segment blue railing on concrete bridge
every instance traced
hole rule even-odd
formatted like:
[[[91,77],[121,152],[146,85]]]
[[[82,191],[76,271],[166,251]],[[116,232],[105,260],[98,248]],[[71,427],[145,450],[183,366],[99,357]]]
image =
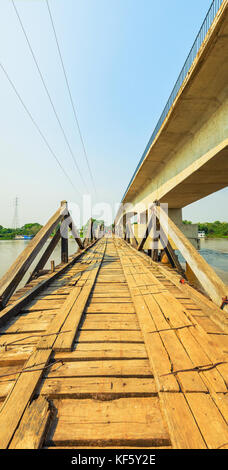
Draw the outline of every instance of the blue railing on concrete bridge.
[[[188,56],[182,69],[175,84],[167,103],[164,109],[154,130],[150,139],[140,160],[123,197],[124,198],[134,178],[146,155],[151,145],[162,125],[170,110],[181,87],[202,44],[214,20],[217,13],[223,2],[223,0],[213,0],[205,19],[202,25]]]

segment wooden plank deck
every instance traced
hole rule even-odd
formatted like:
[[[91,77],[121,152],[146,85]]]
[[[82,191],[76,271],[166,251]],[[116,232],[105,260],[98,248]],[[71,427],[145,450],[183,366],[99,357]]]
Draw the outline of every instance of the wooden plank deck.
[[[203,300],[200,293],[191,293],[191,287],[180,284],[176,271],[154,263],[119,239],[105,238],[98,241],[81,256],[63,270],[57,266],[57,274],[31,300],[27,292],[54,274],[48,274],[32,281],[14,294],[6,308],[13,307],[21,296],[29,297],[0,326],[0,448],[110,448],[174,448],[183,449],[228,448],[228,331],[218,319],[219,312],[216,306],[213,316],[213,304]],[[221,311],[221,316],[228,314]]]

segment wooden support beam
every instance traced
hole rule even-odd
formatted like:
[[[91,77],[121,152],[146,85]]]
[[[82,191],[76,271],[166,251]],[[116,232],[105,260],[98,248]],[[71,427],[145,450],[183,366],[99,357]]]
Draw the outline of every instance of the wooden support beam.
[[[140,251],[142,250],[147,239],[151,231],[153,223],[154,215],[152,214],[149,218],[149,220],[144,233],[142,238],[137,248],[138,251]]]
[[[72,234],[76,242],[81,250],[83,250],[83,244],[79,235],[76,227],[72,219],[71,219],[72,221],[69,225],[69,227],[72,232]]]
[[[64,227],[62,227],[60,231],[61,235],[61,262],[64,263],[68,263],[68,230],[69,224],[67,223],[64,224],[64,220],[66,221],[68,218],[69,216],[68,209],[66,215],[64,215],[64,219],[63,221]],[[66,201],[62,201],[61,204],[61,206],[65,204],[67,205]]]
[[[127,230],[129,237],[129,241],[132,246],[136,249],[137,249],[138,245],[138,243],[134,234],[131,223],[129,222],[131,221],[128,221],[127,226]]]
[[[54,414],[54,408],[46,398],[40,396],[35,400],[33,400],[31,404],[28,405],[22,418],[18,428],[10,444],[9,449],[37,449],[41,448],[45,438],[51,419]]]
[[[168,237],[166,237],[163,229],[160,223],[160,239],[166,254],[169,260],[171,265],[176,268],[181,275],[185,278],[186,278],[184,271],[180,263],[176,254],[172,247],[170,241],[169,243]]]
[[[30,357],[24,366],[22,371],[16,381],[14,386],[4,402],[0,411],[0,449],[7,449],[11,441],[27,406],[34,396],[35,390],[42,376],[44,367],[48,364],[51,357],[52,351],[50,350],[44,350],[40,351],[35,351]],[[22,372],[25,370],[30,372]]]
[[[67,263],[68,261],[68,236],[67,238],[65,237],[61,237],[61,262],[63,263]]]
[[[158,218],[165,232],[166,236],[171,238],[194,273],[205,291],[217,306],[221,307],[223,299],[228,293],[225,285],[212,268],[201,256],[181,231],[167,215],[161,207],[156,207],[155,210]],[[227,306],[223,308],[226,310]],[[167,216],[168,218],[168,225],[167,222]]]
[[[62,205],[50,219],[45,226],[42,227],[35,237],[34,237],[5,274],[0,281],[0,304],[1,308],[3,308],[15,290],[27,271],[33,261],[51,234],[58,224],[62,219],[67,209],[66,204]]]
[[[85,248],[89,245],[93,238],[92,230],[93,228],[93,221],[92,216],[89,220],[88,224],[87,231],[83,244],[84,248]]]
[[[96,238],[98,239],[102,237],[103,236],[104,228],[104,223],[102,223],[98,225],[97,230],[97,234]]]
[[[27,285],[32,280],[36,273],[37,273],[43,269],[52,253],[60,239],[60,228],[59,228],[53,237],[49,244],[38,263],[34,269],[32,273],[27,282]]]

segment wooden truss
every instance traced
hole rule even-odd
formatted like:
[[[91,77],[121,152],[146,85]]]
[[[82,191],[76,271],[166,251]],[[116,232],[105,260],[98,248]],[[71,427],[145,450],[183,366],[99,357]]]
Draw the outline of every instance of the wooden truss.
[[[175,267],[179,273],[184,278],[186,278],[185,273],[173,249],[169,240],[170,238],[172,240],[190,267],[204,291],[214,303],[225,311],[227,310],[228,289],[209,264],[204,259],[180,230],[164,211],[161,206],[157,204],[153,206],[143,235],[139,242],[136,239],[133,232],[132,226],[129,220],[126,224],[125,235],[125,240],[129,243],[138,251],[142,251],[147,239],[154,230],[154,222],[156,225],[156,231],[159,232],[159,239],[172,267]],[[152,249],[150,252],[153,260],[158,261],[158,249]],[[153,239],[153,241],[157,241],[158,237]]]
[[[100,237],[101,226],[99,226],[95,237],[93,233],[93,222],[92,218],[89,220],[87,232],[84,241],[82,241],[79,235],[69,212],[66,201],[62,201],[60,207],[50,219],[45,226],[43,226],[37,234],[26,247],[2,278],[0,281],[0,308],[3,309],[25,275],[31,265],[53,232],[55,231],[55,233],[31,274],[28,281],[29,282],[41,272],[51,255],[59,240],[61,240],[61,262],[63,265],[68,263],[68,227],[70,229],[80,252],[88,247]]]

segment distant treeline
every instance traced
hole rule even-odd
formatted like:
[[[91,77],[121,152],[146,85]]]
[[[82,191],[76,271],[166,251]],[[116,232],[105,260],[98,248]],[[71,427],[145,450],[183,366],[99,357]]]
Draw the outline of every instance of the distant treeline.
[[[38,232],[42,226],[38,223],[29,223],[19,228],[14,229],[12,228],[4,228],[4,227],[0,225],[0,239],[4,239],[5,240],[9,239],[14,239],[16,235],[18,235],[35,236]]]
[[[38,223],[29,223],[19,228],[14,229],[12,228],[6,228],[0,225],[0,240],[11,240],[18,236],[26,235],[27,236],[35,236],[42,227],[42,225]],[[80,237],[84,238],[86,234],[88,226],[88,222],[79,230],[80,236]],[[104,222],[103,220],[99,220],[93,219],[94,224],[93,226],[95,230],[99,224],[103,224]],[[53,235],[59,227],[60,223],[56,228],[52,234]]]
[[[226,222],[214,221],[216,222],[212,222],[198,223],[199,231],[204,231],[207,238],[228,238],[228,223]],[[184,224],[192,224],[192,222],[186,220],[182,222],[186,223]]]
[[[42,225],[38,223],[28,223],[21,227],[16,229],[10,228],[5,228],[0,225],[0,240],[9,240],[13,239],[18,235],[35,236],[42,227]],[[204,231],[207,238],[228,238],[228,223],[226,222],[215,221],[215,222],[198,223],[199,231]],[[88,223],[79,230],[80,237],[84,238],[87,230]],[[101,224],[105,222],[102,220],[98,220],[94,219],[94,228]],[[192,224],[192,221],[184,220],[183,223],[186,224]]]

